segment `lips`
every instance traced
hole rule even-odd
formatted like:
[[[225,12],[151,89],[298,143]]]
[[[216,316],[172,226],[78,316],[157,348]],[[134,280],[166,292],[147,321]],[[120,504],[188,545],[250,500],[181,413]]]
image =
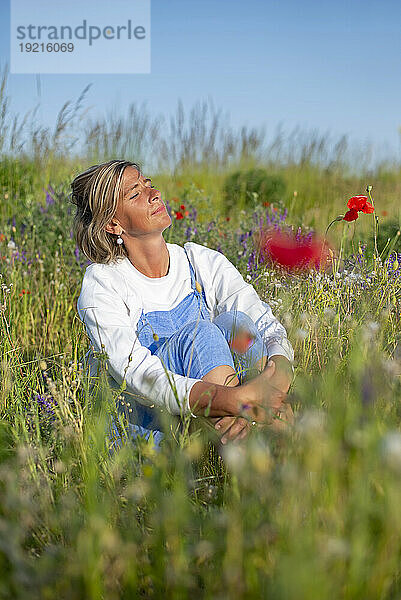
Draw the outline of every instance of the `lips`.
[[[152,213],[152,215],[156,214],[157,213],[165,210],[165,206],[164,205],[160,205],[162,206],[159,206],[157,210]]]

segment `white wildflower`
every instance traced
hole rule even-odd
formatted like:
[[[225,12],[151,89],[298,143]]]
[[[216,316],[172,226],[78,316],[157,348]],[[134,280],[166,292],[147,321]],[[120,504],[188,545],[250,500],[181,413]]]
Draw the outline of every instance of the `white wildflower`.
[[[16,245],[14,241],[12,240],[10,240],[7,245],[7,247],[13,250],[16,248]]]
[[[325,551],[328,555],[334,558],[347,558],[350,554],[350,547],[348,542],[342,538],[336,537],[331,537],[327,539]]]
[[[378,323],[373,321],[368,321],[365,326],[362,333],[362,338],[364,342],[368,342],[372,340],[374,338],[380,327]]]
[[[245,451],[244,447],[228,443],[228,444],[224,446],[222,453],[223,453],[223,458],[227,464],[230,469],[235,472],[241,471],[244,466],[246,462]]]
[[[390,377],[400,377],[401,375],[401,361],[397,360],[393,360],[389,358],[390,359],[383,359],[383,367]]]
[[[301,340],[305,340],[308,336],[308,331],[304,330],[306,329],[298,328],[295,333],[295,337],[296,337]]]
[[[384,460],[390,468],[401,473],[401,433],[398,431],[392,431],[385,435],[382,441],[382,455]]]
[[[309,409],[304,411],[298,419],[296,423],[296,430],[302,434],[308,436],[317,434],[321,432],[324,428],[326,421],[326,414],[322,410],[314,409]]]
[[[326,307],[323,312],[325,317],[330,320],[334,318],[336,314],[334,310],[330,307]]]
[[[380,327],[378,323],[373,321],[369,321],[367,324],[367,328],[374,334],[375,333],[379,330],[379,326]]]

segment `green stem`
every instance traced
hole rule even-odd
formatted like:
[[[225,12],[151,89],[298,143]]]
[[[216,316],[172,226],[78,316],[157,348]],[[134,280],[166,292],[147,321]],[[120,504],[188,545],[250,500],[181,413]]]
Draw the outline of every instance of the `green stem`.
[[[327,234],[330,228],[335,222],[342,221],[344,219],[344,215],[340,215],[332,221],[328,226],[325,233],[325,240],[327,235]]]
[[[379,254],[377,244],[378,222],[378,218],[375,213],[374,211],[372,214],[374,222],[374,241],[375,257],[376,261],[379,257]],[[374,201],[371,194],[372,186],[368,185],[366,189],[370,203],[374,206],[375,209]]]

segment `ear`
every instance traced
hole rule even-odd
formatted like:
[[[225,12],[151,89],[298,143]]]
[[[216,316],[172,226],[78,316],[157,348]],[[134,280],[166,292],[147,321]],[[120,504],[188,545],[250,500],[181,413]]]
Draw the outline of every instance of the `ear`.
[[[104,229],[105,229],[106,232],[113,234],[119,234],[120,232],[121,226],[116,221],[112,221],[106,225]]]

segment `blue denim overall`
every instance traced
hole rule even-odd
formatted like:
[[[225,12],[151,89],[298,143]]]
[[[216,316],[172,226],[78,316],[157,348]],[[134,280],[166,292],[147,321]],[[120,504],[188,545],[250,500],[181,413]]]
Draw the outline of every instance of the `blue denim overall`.
[[[252,319],[242,311],[228,311],[217,316],[212,323],[207,306],[205,292],[196,280],[195,273],[184,247],[189,264],[192,290],[175,308],[168,311],[152,311],[145,314],[142,310],[137,326],[137,335],[141,344],[150,350],[151,354],[159,357],[165,368],[177,374],[199,379],[217,366],[228,365],[236,370],[240,383],[244,380],[247,370],[260,358],[267,355],[264,343]],[[130,399],[125,405],[129,405],[131,409],[129,414],[130,432],[134,436],[145,436],[147,440],[152,433],[155,446],[159,445],[163,435],[157,409],[147,407]],[[252,334],[254,341],[243,355],[231,351],[229,344],[235,331],[241,326]],[[116,444],[120,445],[120,437],[113,423],[111,436]],[[118,410],[124,410],[119,402]]]

